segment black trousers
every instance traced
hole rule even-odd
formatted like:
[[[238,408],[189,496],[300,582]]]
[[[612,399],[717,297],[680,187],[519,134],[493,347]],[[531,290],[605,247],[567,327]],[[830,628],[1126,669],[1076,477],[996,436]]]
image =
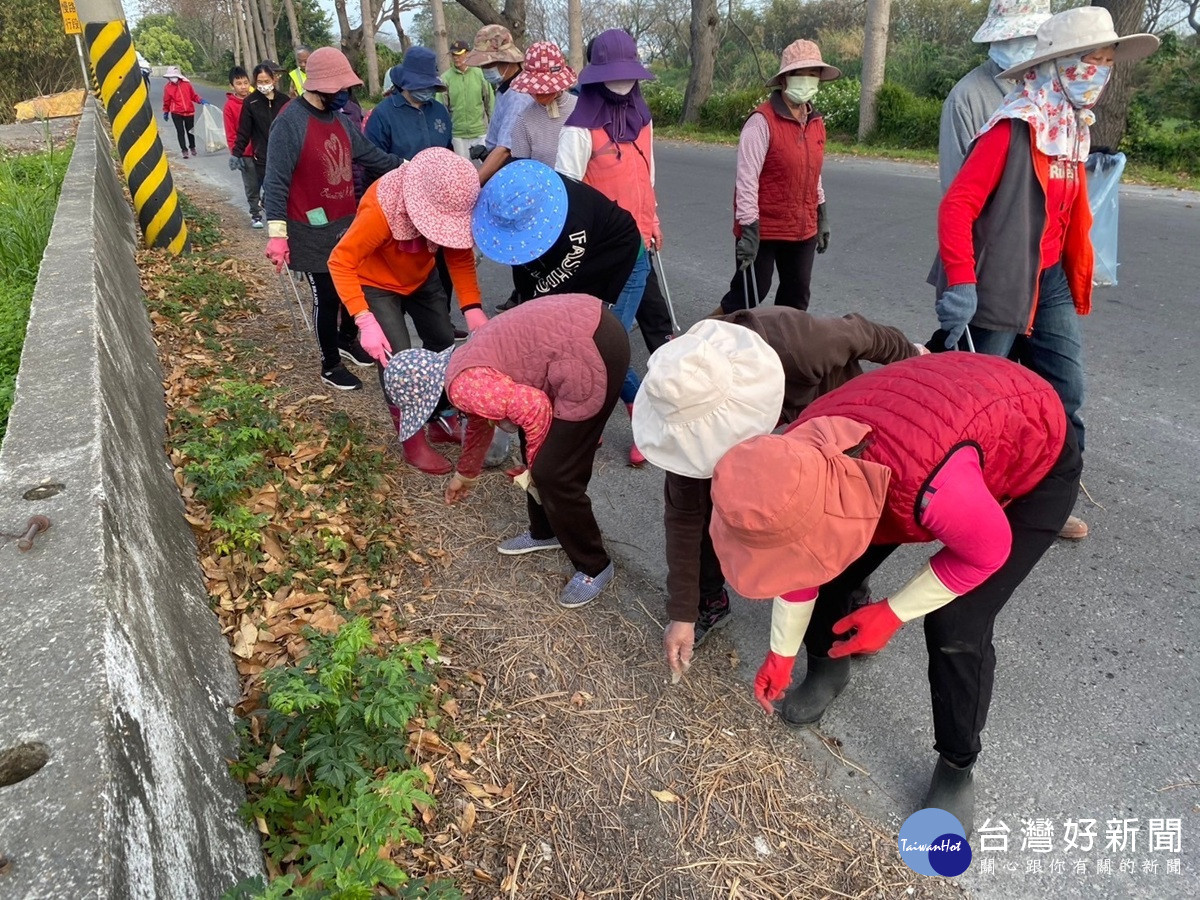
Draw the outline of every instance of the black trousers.
[[[652,353],[664,344],[671,338],[673,331],[669,308],[660,287],[655,266],[652,264],[647,279],[642,298],[635,317],[648,351]]]
[[[393,353],[410,348],[411,342],[404,315],[410,316],[424,349],[438,353],[454,343],[454,334],[440,282],[435,269],[424,283],[408,296],[367,285],[362,286],[369,310],[374,315],[387,339]],[[383,366],[377,366],[381,388],[383,387]]]
[[[171,118],[175,127],[181,151],[196,151],[196,146],[194,131],[194,115],[183,115],[176,113],[171,113]]]
[[[630,351],[627,333],[616,317],[605,308],[593,339],[606,368],[607,380],[602,406],[596,414],[587,420],[575,422],[554,418],[530,473],[541,497],[540,503],[529,497],[527,502],[531,536],[541,539],[556,536],[577,570],[594,578],[611,563],[586,492],[592,474],[597,445],[616,402],[629,365]],[[522,458],[526,460],[526,440],[523,430],[520,436]]]
[[[305,276],[308,281],[313,297],[312,317],[322,360],[322,371],[326,372],[340,365],[339,345],[352,344],[357,338],[357,327],[352,316],[345,312],[329,272],[305,272]]]
[[[981,749],[980,735],[985,725],[993,690],[996,659],[992,638],[996,616],[1054,541],[1074,506],[1079,489],[1082,460],[1074,430],[1068,427],[1066,441],[1054,467],[1032,491],[1008,504],[1005,511],[1012,533],[1012,549],[1005,564],[977,588],[924,617],[924,624],[935,733],[935,749],[956,766],[971,764]],[[850,593],[894,551],[897,545],[874,545],[837,577],[821,587],[805,639],[808,654],[826,657],[834,639],[831,626],[850,611]]]
[[[244,167],[240,172],[242,182],[251,217],[259,218],[262,212],[261,201],[262,181],[259,171],[252,158],[245,160]]]
[[[778,270],[780,282],[775,299],[775,305],[792,307],[804,311],[809,307],[811,273],[815,257],[817,236],[802,241],[762,240],[753,267],[758,290],[757,297],[747,296],[747,290],[754,293],[748,274],[741,271],[736,272],[731,280],[729,290],[721,300],[722,311],[726,314],[745,308],[756,306],[764,300],[771,287],[773,270]]]

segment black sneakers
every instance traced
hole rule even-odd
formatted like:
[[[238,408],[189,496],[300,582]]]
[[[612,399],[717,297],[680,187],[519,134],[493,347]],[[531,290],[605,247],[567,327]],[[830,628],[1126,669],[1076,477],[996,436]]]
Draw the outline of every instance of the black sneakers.
[[[701,599],[699,612],[695,626],[693,647],[699,647],[709,634],[713,631],[722,628],[730,622],[729,598],[726,590],[722,589],[721,593],[717,598]]]
[[[358,390],[362,388],[362,382],[341,364],[331,369],[322,372],[321,379],[324,383],[336,389],[346,391]]]
[[[343,345],[339,345],[339,354],[342,359],[349,363],[358,367],[369,368],[375,367],[376,362],[365,350],[357,340],[349,344]]]

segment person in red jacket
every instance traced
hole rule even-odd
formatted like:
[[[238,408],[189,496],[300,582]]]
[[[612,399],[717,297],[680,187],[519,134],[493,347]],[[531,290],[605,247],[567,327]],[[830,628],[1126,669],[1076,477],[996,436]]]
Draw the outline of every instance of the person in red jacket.
[[[817,43],[798,39],[782,51],[780,70],[768,84],[772,94],[749,117],[739,137],[734,204],[735,257],[738,268],[721,303],[721,315],[762,303],[770,289],[773,269],[778,269],[780,280],[774,303],[803,310],[809,307],[811,274],[815,253],[825,253],[830,235],[821,175],[826,134],[824,119],[812,103],[821,82],[841,78],[840,70],[824,63]],[[752,287],[746,272],[752,266],[758,295],[751,296]]]
[[[223,122],[227,145],[232,154],[236,144],[241,113],[244,102],[254,91],[248,73],[240,65],[230,69],[229,80],[232,90],[226,93],[227,100],[223,110]],[[254,152],[252,143],[247,143],[240,157],[231,154],[229,167],[240,172],[253,228],[261,229],[263,225],[261,210],[261,183],[254,162]]]
[[[991,699],[996,661],[992,642],[995,617],[1055,539],[1076,500],[1082,463],[1075,432],[1052,385],[1031,371],[1000,357],[955,352],[915,357],[864,374],[812,402],[784,434],[755,437],[734,447],[719,460],[713,473],[711,538],[730,585],[747,598],[774,598],[769,652],[755,679],[755,696],[767,712],[782,697],[781,716],[791,726],[816,722],[850,680],[850,654],[879,652],[904,623],[923,616],[938,761],[923,805],[954,813],[969,835],[973,827],[974,795],[972,772]],[[944,545],[905,586],[887,598],[850,611],[850,593],[901,545],[936,541]],[[784,696],[801,642],[807,647],[808,665],[804,681]]]
[[[1084,164],[1089,154],[1093,109],[1107,84],[1114,62],[1136,60],[1152,53],[1160,41],[1151,34],[1117,36],[1109,11],[1096,6],[1069,9],[1050,18],[1038,28],[1034,57],[997,76],[1021,82],[977,135],[960,170],[944,196],[937,215],[941,271],[935,270],[936,308],[946,347],[973,348],[979,352],[1009,356],[1019,336],[1025,337],[1021,356],[1058,390],[1082,450],[1085,446],[1084,424],[1079,414],[1084,398],[1082,334],[1078,317],[1091,311],[1093,254]],[[1087,524],[1072,516],[1061,536],[1077,540],[1087,536]]]
[[[183,158],[196,155],[196,145],[194,133],[195,105],[202,105],[206,102],[196,91],[193,85],[181,72],[179,66],[168,66],[166,73],[167,82],[163,90],[163,121],[172,120],[174,123]]]

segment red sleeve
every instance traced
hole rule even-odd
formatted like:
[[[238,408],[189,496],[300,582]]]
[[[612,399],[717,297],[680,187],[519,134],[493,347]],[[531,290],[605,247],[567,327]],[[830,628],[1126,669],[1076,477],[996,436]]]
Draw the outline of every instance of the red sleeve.
[[[945,545],[930,561],[933,572],[946,588],[960,596],[980,585],[1007,561],[1011,549],[1012,533],[1006,515],[985,484],[979,454],[976,448],[967,445],[954,452],[939,468],[921,498],[920,524]]]
[[[485,418],[475,415],[468,415],[466,433],[462,451],[456,469],[457,473],[467,478],[477,478],[482,470],[484,461],[494,433],[494,424]]]
[[[978,138],[940,204],[938,216],[938,233],[940,257],[946,272],[947,285],[976,283],[973,225],[999,182],[1005,167],[1011,135],[1012,119],[1005,119]]]
[[[200,96],[192,84],[189,81],[189,89],[191,93],[191,98],[194,103],[199,103],[203,102],[203,98]]]
[[[235,111],[233,103],[227,102],[223,109],[223,122],[227,144],[232,153],[237,136],[238,119],[240,112],[240,106]]]
[[[500,371],[487,367],[473,367],[463,371],[447,387],[448,396],[454,406],[462,411],[494,421],[508,420],[525,430],[527,464],[531,468],[549,430],[553,416],[552,406],[548,396],[541,390],[517,382]]]

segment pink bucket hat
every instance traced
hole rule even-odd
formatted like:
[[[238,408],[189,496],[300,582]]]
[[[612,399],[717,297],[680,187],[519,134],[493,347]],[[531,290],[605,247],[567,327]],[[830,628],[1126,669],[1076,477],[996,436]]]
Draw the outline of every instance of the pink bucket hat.
[[[356,75],[346,56],[338,49],[331,47],[322,47],[312,52],[307,61],[307,78],[304,84],[304,90],[315,92],[333,94],[345,89],[363,84],[362,80]]]
[[[567,64],[559,47],[552,42],[537,42],[529,47],[525,54],[523,71],[511,82],[511,89],[524,93],[536,95],[556,94],[569,88],[578,80],[575,71]]]
[[[437,245],[454,249],[470,249],[474,242],[471,225],[471,215],[480,191],[478,173],[470,161],[448,149],[435,147],[420,151],[403,167],[406,171],[401,183],[405,212],[418,231]]]
[[[800,69],[820,67],[822,71],[819,77],[821,81],[831,81],[840,78],[842,73],[838,68],[824,63],[819,47],[815,42],[801,39],[793,42],[785,48],[781,56],[780,71],[767,83],[769,87],[782,84],[783,77],[788,73]]]
[[[709,532],[729,583],[747,599],[767,599],[795,589],[817,587],[830,581],[866,550],[882,513],[891,473],[887,466],[845,455],[845,451],[859,445],[871,431],[870,427],[845,417],[818,417],[800,423],[784,434],[755,437],[730,449],[715,466],[712,485],[713,515]]]

